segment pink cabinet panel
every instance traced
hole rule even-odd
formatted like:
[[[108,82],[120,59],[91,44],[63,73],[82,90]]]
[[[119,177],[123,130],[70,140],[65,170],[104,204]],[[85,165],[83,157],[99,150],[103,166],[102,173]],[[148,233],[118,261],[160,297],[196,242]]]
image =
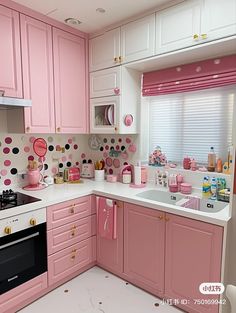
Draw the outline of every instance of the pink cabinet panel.
[[[21,65],[20,42],[19,14],[18,12],[12,10],[2,6],[0,6],[0,30],[1,46],[1,50],[0,69],[1,67],[0,76],[0,90],[5,91],[5,96],[23,98],[22,89],[22,82]]]
[[[116,227],[117,225],[116,234],[117,234],[116,239],[107,239],[97,235],[97,264],[115,273],[118,274],[123,272],[123,217],[124,211],[123,206],[123,202],[117,201],[117,212]]]
[[[87,217],[87,216],[91,215],[91,196],[87,196],[79,198],[53,205],[47,208],[47,228],[48,230],[67,224],[65,223],[70,223],[75,221],[81,218]]]
[[[24,91],[24,97],[28,99],[32,99],[32,108],[25,108],[25,131],[32,133],[51,133],[55,132],[54,103],[53,71],[52,48],[52,30],[51,26],[42,22],[21,14],[20,18],[21,26],[22,54]]]
[[[51,230],[47,232],[47,237],[48,255],[52,254],[79,242],[88,238],[92,236],[96,235],[96,215],[92,215],[81,219],[76,221],[57,228]]]
[[[69,275],[72,274],[87,265],[88,265],[96,260],[96,235],[79,243],[62,250],[48,257],[48,272],[49,286],[65,278]]]
[[[223,231],[222,227],[174,215],[167,214],[166,231],[166,244],[165,267],[165,294],[167,298],[178,299],[187,299],[191,303],[183,308],[190,313],[214,313],[218,312],[218,306],[214,304],[212,305],[194,305],[193,299],[215,299],[215,296],[204,295],[199,292],[199,285],[203,282],[220,282],[221,276],[221,254]]]
[[[87,131],[88,109],[86,93],[87,83],[85,49],[85,39],[73,35],[53,27],[53,40],[54,68],[55,90],[56,121],[56,132],[61,133],[84,133]]]
[[[43,273],[45,274],[40,275],[33,279],[5,293],[0,296],[0,312],[7,312],[7,311],[12,309],[21,303],[34,296],[38,294],[43,290],[47,288],[47,273]]]
[[[164,239],[165,228],[164,213],[139,206],[133,204],[125,203],[124,212],[124,272],[133,283],[142,287],[145,288],[145,286],[155,294],[162,295],[164,291]]]

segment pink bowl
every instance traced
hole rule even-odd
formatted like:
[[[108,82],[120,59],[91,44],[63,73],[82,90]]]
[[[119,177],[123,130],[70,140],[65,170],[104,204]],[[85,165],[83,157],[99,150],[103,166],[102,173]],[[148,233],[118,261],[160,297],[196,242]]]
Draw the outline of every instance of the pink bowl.
[[[191,194],[192,190],[192,185],[187,183],[181,183],[180,186],[180,192],[184,194]]]

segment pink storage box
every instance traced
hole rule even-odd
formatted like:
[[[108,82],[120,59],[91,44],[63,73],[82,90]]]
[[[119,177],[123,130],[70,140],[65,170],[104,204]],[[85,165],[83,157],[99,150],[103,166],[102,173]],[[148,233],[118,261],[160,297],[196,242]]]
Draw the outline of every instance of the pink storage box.
[[[117,176],[115,175],[107,175],[106,179],[108,183],[109,182],[110,182],[114,183],[117,182]]]
[[[191,194],[192,190],[192,185],[187,183],[181,183],[180,186],[180,192],[184,194]]]

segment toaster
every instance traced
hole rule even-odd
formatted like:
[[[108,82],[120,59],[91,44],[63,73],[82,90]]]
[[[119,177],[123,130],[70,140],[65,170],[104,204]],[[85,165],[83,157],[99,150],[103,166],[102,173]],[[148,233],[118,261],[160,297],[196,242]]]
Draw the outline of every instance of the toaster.
[[[81,177],[86,178],[93,178],[94,176],[94,164],[90,163],[84,163],[82,164]]]

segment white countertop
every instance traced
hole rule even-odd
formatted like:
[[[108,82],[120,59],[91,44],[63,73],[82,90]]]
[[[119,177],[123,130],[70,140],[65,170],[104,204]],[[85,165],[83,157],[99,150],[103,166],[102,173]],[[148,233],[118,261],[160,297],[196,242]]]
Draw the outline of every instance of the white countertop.
[[[160,202],[149,200],[136,196],[140,192],[152,189],[159,189],[155,184],[149,184],[144,188],[130,188],[129,185],[120,183],[98,182],[87,179],[83,179],[83,183],[77,184],[68,184],[52,185],[42,190],[36,191],[26,191],[22,189],[18,189],[19,192],[27,194],[40,199],[42,201],[20,206],[6,210],[0,211],[0,219],[6,218],[12,216],[52,205],[61,202],[73,199],[79,197],[94,194],[132,203],[150,208],[159,210],[171,213],[222,226],[226,226],[228,221],[230,220],[229,211],[229,204],[222,210],[216,213],[209,213],[177,206]]]

